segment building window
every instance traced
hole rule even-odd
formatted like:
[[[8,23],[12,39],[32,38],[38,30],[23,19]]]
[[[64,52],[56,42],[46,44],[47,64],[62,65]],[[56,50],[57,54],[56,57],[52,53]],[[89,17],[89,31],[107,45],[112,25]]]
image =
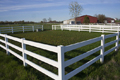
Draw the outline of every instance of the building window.
[[[71,21],[71,24],[75,24],[75,21]]]
[[[81,22],[79,21],[77,21],[77,24],[81,24]]]

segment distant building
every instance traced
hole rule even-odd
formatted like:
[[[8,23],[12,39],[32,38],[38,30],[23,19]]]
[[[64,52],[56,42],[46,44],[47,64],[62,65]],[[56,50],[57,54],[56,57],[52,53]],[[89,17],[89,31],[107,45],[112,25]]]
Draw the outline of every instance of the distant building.
[[[104,20],[104,23],[114,23],[115,21],[115,19],[109,17],[105,17],[107,18]]]
[[[84,15],[76,18],[78,24],[79,23],[83,23],[84,19],[85,16],[89,17],[90,23],[97,23],[97,17],[95,17],[88,15]]]
[[[85,15],[75,18],[67,20],[65,20],[64,19],[63,24],[75,24],[75,20],[76,18],[76,23],[79,24],[83,23],[84,19],[85,16],[89,17],[90,21],[90,23],[97,23],[97,17],[95,17],[88,15]]]
[[[97,17],[92,16],[88,15],[84,15],[76,18],[74,18],[68,20],[64,20],[63,23],[64,24],[75,24],[75,19],[76,19],[76,23],[79,24],[83,23],[84,19],[85,16],[89,17],[90,21],[90,23],[98,23],[98,21]],[[106,17],[104,21],[104,23],[115,23],[115,19],[108,17]]]
[[[75,24],[75,18],[67,20],[65,20],[63,22],[63,24]]]

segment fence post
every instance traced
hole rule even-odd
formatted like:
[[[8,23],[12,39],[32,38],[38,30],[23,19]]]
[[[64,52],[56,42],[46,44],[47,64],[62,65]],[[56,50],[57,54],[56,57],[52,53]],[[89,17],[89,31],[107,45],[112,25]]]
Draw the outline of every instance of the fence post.
[[[34,26],[32,26],[33,31],[34,33]]]
[[[102,33],[104,33],[104,26],[102,26]]]
[[[0,35],[1,33],[1,27],[0,29]]]
[[[102,31],[101,26],[100,27],[100,31]]]
[[[71,31],[71,29],[69,25],[68,28],[69,26],[69,31]]]
[[[8,41],[7,34],[5,34],[5,40],[6,50],[6,54],[9,55],[11,53],[8,52],[9,46],[7,44]]]
[[[64,60],[64,46],[61,45],[56,47],[58,47],[58,64],[59,62],[58,72],[59,80],[65,80],[65,73]]]
[[[24,26],[22,26],[23,30],[24,33]]]
[[[42,26],[42,32],[43,30],[43,24]]]
[[[102,39],[101,42],[102,50],[101,48],[101,53],[102,57],[100,58],[100,62],[103,63],[104,61],[104,50],[105,46],[104,48],[105,40],[105,35],[101,35]]]
[[[116,41],[117,39],[116,46],[117,48],[114,50],[117,51],[119,47],[119,31],[116,36]]]
[[[118,27],[118,33],[119,31],[119,25]]]
[[[91,32],[91,26],[89,24],[89,32]]]
[[[52,26],[52,31],[53,29],[53,24]]]
[[[13,27],[11,27],[11,30],[13,34]]]
[[[56,29],[56,24],[55,26],[55,31]]]
[[[82,25],[81,27],[81,32],[82,30]]]
[[[79,28],[78,32],[79,30],[80,32],[80,28],[81,26],[77,27]]]
[[[117,32],[119,32],[119,28],[118,26]]]
[[[63,25],[59,25],[61,26],[61,30],[63,31]]]
[[[27,66],[27,63],[25,63],[25,59],[27,59],[27,56],[24,51],[26,49],[26,45],[24,43],[25,38],[20,39],[22,40],[22,51],[23,61],[23,65],[26,66]]]

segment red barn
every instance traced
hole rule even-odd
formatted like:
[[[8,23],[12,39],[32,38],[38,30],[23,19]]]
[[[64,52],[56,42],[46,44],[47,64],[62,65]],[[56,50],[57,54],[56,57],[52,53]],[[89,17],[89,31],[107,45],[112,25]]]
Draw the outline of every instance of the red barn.
[[[84,19],[85,16],[89,17],[90,21],[90,23],[97,23],[97,17],[95,17],[87,15],[84,15],[76,18],[77,23],[83,23]]]

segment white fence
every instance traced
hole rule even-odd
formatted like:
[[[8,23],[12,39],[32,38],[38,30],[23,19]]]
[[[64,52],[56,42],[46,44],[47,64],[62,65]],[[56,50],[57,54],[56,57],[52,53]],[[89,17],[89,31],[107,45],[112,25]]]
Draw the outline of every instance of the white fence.
[[[40,43],[27,40],[25,40],[25,38],[20,39],[20,38],[13,37],[5,34],[0,34],[0,36],[6,39],[3,40],[1,37],[0,41],[0,42],[5,44],[5,46],[4,47],[1,43],[0,46],[1,48],[5,49],[7,54],[12,54],[18,58],[23,61],[24,66],[27,66],[27,64],[31,66],[39,71],[56,80],[67,80],[69,79],[86,68],[94,63],[100,59],[100,60],[103,64],[104,60],[104,56],[113,51],[118,49],[120,45],[119,42],[120,40],[119,35],[120,33],[113,33],[115,34],[106,35],[102,35],[99,37],[85,41],[73,44],[66,46],[53,46]],[[100,41],[101,41],[101,45],[100,45],[97,47],[78,56],[66,61],[64,60],[64,56],[65,54],[63,53],[82,47],[96,42]],[[58,60],[56,61],[53,60],[43,56],[37,54],[27,50],[26,47],[26,45],[28,45],[39,48],[50,51],[55,52],[57,55]],[[98,51],[100,51],[100,55],[95,57],[95,58],[89,61],[76,69],[65,75],[65,67],[66,67],[85,58],[93,54]],[[55,74],[47,70],[36,64],[32,62],[27,59],[27,55],[28,55],[37,59],[44,62],[57,68],[58,68],[58,75]],[[20,43],[21,43],[22,47],[19,47],[9,42],[8,39],[16,41]],[[105,41],[106,39],[111,37],[115,37],[116,35],[116,40],[110,41],[112,42],[105,43]],[[10,49],[9,50],[9,46],[13,48],[22,52],[22,56],[18,54]],[[105,47],[110,46],[108,45],[113,45],[111,44],[116,44],[115,47],[112,48],[106,51],[104,51]]]
[[[52,25],[52,30],[67,30],[72,31],[70,30],[79,31],[83,31],[96,32],[109,33],[115,33],[120,31],[120,26],[116,26],[104,25]]]
[[[32,31],[34,32],[36,29],[41,29],[43,32],[43,25],[38,25],[36,26],[22,26],[8,27],[0,27],[0,33],[10,33],[19,32]]]

